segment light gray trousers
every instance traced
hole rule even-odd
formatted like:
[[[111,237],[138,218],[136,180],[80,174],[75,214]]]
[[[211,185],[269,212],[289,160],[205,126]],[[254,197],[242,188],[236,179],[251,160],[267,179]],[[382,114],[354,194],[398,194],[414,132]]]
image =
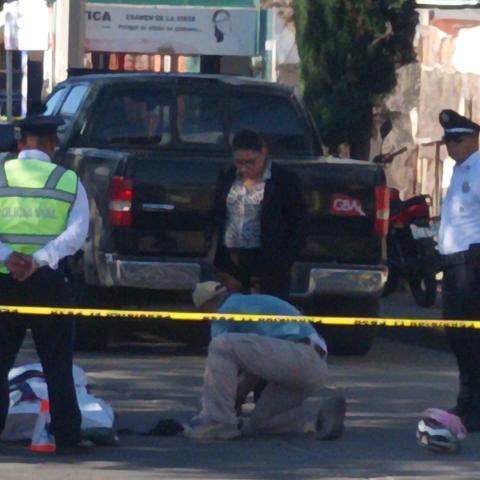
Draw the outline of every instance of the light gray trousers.
[[[250,422],[243,433],[247,434],[262,433],[304,433],[315,430],[315,424],[321,401],[320,397],[316,395],[325,382],[327,375],[327,364],[311,345],[253,334],[227,333],[214,338],[210,343],[204,376],[204,387],[202,399],[202,409],[197,418],[207,423],[220,423],[228,425],[237,425],[236,400],[241,394],[240,378],[262,379],[268,382],[250,418]]]

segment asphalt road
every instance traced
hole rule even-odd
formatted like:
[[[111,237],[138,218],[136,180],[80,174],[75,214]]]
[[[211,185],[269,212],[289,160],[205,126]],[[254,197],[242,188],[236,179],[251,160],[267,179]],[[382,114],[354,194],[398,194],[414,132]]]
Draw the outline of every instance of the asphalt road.
[[[46,479],[50,480],[205,479],[308,479],[328,478],[349,479],[480,479],[480,435],[470,435],[463,443],[463,450],[457,455],[438,455],[418,447],[415,440],[416,423],[423,409],[430,407],[446,408],[454,402],[456,387],[456,371],[453,358],[446,349],[425,347],[421,341],[412,343],[393,332],[383,333],[376,340],[371,352],[363,357],[330,357],[330,386],[343,389],[348,401],[348,412],[344,437],[332,442],[322,442],[307,438],[266,437],[228,441],[193,441],[178,437],[154,437],[135,434],[120,434],[120,447],[99,447],[89,455],[66,457],[33,454],[25,447],[0,445],[0,480]],[[100,354],[78,354],[75,362],[87,371],[94,393],[112,404],[118,416],[117,425],[118,430],[147,431],[161,418],[188,419],[196,410],[201,390],[204,355],[153,339],[133,341],[119,339],[107,352]],[[384,300],[381,315],[437,318],[438,308],[425,311],[414,308],[408,295],[400,294]],[[17,363],[35,360],[31,342],[27,341]]]

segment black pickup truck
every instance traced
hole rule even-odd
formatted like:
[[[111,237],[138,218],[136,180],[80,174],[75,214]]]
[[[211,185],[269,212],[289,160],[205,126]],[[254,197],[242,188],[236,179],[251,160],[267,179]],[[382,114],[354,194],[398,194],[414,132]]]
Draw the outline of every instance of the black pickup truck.
[[[196,283],[212,277],[204,234],[208,211],[217,175],[231,160],[229,144],[233,135],[243,128],[255,129],[265,138],[272,158],[298,174],[303,182],[309,213],[308,243],[293,268],[290,298],[309,314],[377,316],[379,298],[386,278],[385,239],[388,205],[383,170],[367,162],[323,157],[320,138],[307,111],[291,88],[246,78],[201,75],[153,74],[92,74],[72,77],[57,86],[45,103],[45,115],[60,114],[66,122],[60,132],[60,146],[55,161],[76,171],[87,189],[91,210],[91,229],[82,253],[72,265],[75,304],[92,307],[154,304],[161,309],[180,308],[171,303],[183,303],[188,309],[189,294]],[[367,352],[373,339],[373,329],[363,327],[338,327],[322,332],[337,350],[359,353]],[[88,347],[104,347],[108,333],[92,320],[80,323],[78,343]],[[184,339],[192,338],[188,331],[193,325],[182,323],[175,334]]]

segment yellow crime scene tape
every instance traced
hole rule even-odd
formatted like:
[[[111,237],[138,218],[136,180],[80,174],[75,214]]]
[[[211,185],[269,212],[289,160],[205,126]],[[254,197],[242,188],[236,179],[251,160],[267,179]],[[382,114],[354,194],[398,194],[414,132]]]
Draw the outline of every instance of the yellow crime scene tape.
[[[67,308],[59,307],[43,307],[0,305],[0,313],[14,313],[24,315],[45,315],[112,318],[137,319],[151,319],[181,321],[208,321],[212,320],[249,321],[259,322],[264,321],[287,322],[307,322],[327,325],[350,326],[378,326],[389,327],[460,328],[480,329],[480,320],[451,320],[396,318],[366,317],[300,316],[290,316],[247,314],[202,313],[196,312],[140,310]]]

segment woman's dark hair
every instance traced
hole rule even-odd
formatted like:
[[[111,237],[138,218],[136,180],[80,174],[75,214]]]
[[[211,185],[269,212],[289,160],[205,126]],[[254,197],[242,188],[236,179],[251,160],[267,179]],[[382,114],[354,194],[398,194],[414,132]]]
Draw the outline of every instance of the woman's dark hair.
[[[266,146],[264,141],[261,136],[254,131],[245,129],[236,133],[232,141],[232,151],[243,150],[251,150],[259,152]]]

